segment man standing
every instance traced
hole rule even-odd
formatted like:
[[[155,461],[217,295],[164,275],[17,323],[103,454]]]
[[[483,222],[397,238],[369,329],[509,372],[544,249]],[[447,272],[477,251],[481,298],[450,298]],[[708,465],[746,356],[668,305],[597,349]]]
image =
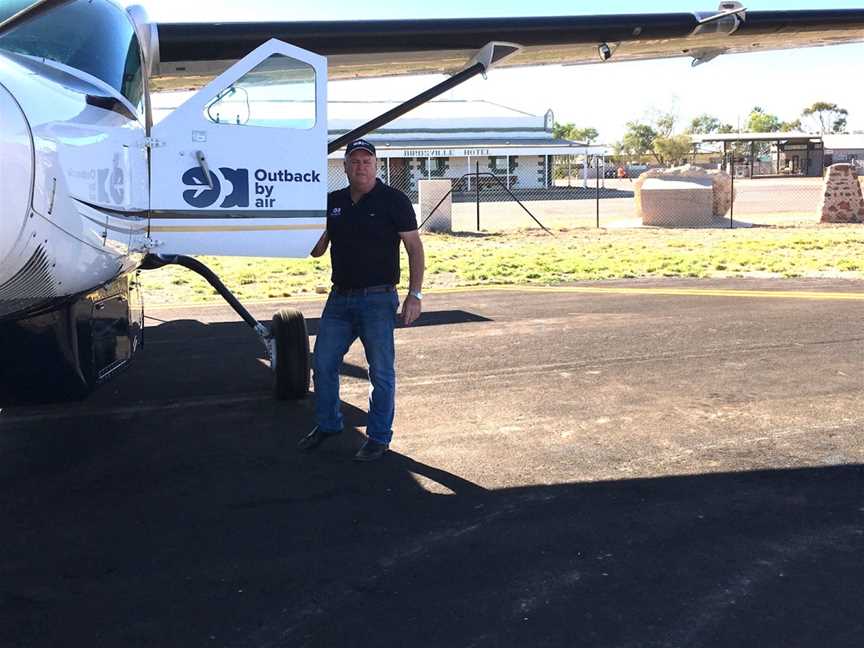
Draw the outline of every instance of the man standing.
[[[369,461],[380,458],[389,448],[395,411],[395,356],[394,337],[399,301],[395,287],[400,279],[399,246],[404,243],[409,261],[409,290],[402,306],[401,321],[408,327],[421,313],[424,252],[412,204],[406,195],[376,179],[378,167],[375,147],[367,140],[352,141],[345,150],[345,170],[350,186],[328,194],[327,229],[311,253],[315,257],[323,255],[330,245],[333,285],[322,315],[314,350],[314,380],[316,404],[316,427],[298,443],[300,449],[311,450],[330,437],[340,433],[343,427],[339,393],[339,371],[344,357],[354,340],[360,337],[369,366],[370,390],[366,441],[354,457],[359,461]]]

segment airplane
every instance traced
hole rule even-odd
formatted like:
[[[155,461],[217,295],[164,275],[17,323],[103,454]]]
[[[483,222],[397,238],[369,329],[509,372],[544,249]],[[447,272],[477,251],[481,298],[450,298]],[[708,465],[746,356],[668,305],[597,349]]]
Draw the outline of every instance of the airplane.
[[[137,275],[175,263],[203,275],[260,337],[271,365],[276,398],[301,398],[309,391],[309,339],[302,314],[288,308],[276,314],[270,323],[258,322],[196,255],[307,257],[326,226],[327,154],[492,67],[588,64],[688,56],[696,66],[723,54],[864,42],[864,9],[749,12],[738,2],[722,2],[717,11],[595,16],[369,21],[156,24],[141,6],[124,7],[112,0],[0,0],[0,407],[26,401],[57,402],[82,398],[127,366],[143,343],[144,315]],[[327,81],[418,73],[449,73],[446,80],[334,141],[327,142]],[[196,91],[158,124],[152,121],[151,93],[172,88]]]

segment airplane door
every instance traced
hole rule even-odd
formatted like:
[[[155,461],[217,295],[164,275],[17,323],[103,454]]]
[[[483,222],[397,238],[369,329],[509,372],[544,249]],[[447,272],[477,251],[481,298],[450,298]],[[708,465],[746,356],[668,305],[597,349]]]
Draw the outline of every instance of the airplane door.
[[[265,43],[216,78],[152,128],[151,139],[150,238],[157,242],[154,252],[162,254],[307,257],[326,225],[327,168],[326,58],[273,39]]]

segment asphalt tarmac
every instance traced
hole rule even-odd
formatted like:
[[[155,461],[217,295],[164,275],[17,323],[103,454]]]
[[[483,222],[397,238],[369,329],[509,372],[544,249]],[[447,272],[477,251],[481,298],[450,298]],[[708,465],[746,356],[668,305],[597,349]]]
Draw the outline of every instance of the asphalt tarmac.
[[[420,325],[397,331],[399,390],[393,450],[378,463],[356,464],[350,458],[362,441],[367,391],[362,351],[358,343],[346,359],[343,397],[347,431],[314,453],[300,454],[294,445],[312,426],[312,401],[274,402],[261,346],[225,306],[150,310],[145,347],[130,369],[81,404],[8,410],[0,413],[0,646],[292,647],[297,646],[595,646],[600,647],[861,646],[864,622],[864,283],[828,280],[647,281],[589,284],[553,291],[492,290],[429,294]],[[322,301],[293,303],[307,315],[313,336]],[[280,304],[254,305],[255,315],[266,319]]]

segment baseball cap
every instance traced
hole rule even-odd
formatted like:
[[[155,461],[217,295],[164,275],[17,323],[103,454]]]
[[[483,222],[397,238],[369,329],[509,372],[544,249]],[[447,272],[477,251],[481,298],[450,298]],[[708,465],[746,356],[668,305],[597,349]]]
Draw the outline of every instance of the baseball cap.
[[[372,155],[376,155],[376,150],[373,144],[363,139],[359,139],[353,141],[347,145],[345,155],[346,158],[350,156],[355,150],[362,150],[366,151]]]

